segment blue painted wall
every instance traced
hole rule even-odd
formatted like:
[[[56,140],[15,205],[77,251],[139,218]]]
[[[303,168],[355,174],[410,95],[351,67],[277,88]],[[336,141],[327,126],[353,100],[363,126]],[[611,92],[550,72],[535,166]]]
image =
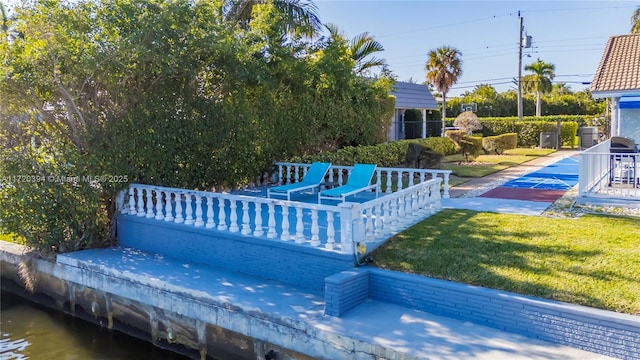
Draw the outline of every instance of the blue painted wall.
[[[204,264],[294,285],[321,295],[325,289],[325,277],[354,267],[353,256],[295,244],[291,241],[269,240],[209,229],[200,228],[128,215],[122,215],[117,218],[118,241],[120,245],[160,254],[185,261]]]
[[[546,341],[618,358],[631,359],[640,359],[640,317],[536,298],[506,292],[403,273],[367,267],[349,270],[333,276],[327,279],[326,302],[325,314],[339,317],[368,298],[374,300],[391,303],[439,315],[455,318]]]

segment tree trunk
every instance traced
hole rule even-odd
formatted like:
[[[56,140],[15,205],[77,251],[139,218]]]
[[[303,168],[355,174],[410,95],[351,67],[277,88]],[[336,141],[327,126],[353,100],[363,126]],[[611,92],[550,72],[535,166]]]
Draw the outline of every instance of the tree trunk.
[[[445,135],[445,131],[446,123],[445,118],[446,120],[446,93],[443,92],[442,95],[443,100],[442,113],[442,123],[441,136],[444,137]]]
[[[541,92],[539,91],[537,91],[536,96],[537,94],[536,101],[536,116],[539,117],[541,116]]]

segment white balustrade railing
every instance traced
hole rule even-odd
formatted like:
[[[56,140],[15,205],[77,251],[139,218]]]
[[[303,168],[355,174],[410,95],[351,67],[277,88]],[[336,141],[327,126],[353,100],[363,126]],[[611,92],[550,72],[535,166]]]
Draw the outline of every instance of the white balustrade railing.
[[[344,251],[350,249],[351,241],[345,242],[332,226],[336,217],[343,221],[349,220],[339,216],[340,209],[334,206],[296,202],[232,194],[171,188],[138,184],[131,184],[120,211],[126,214],[196,227],[243,234],[272,239],[278,238],[283,241],[293,241],[299,244],[307,243],[316,247],[322,246],[331,250]],[[325,222],[332,224],[328,227]]]
[[[449,198],[449,179],[451,170],[427,169],[401,168],[393,168],[377,167],[374,177],[374,184],[378,184],[381,192],[387,194],[413,186],[415,184],[438,178],[442,178],[442,198]],[[311,164],[303,163],[293,163],[277,162],[278,180],[280,184],[299,182],[304,176]],[[343,185],[354,167],[348,166],[331,165],[327,177],[327,182],[336,182]]]
[[[623,200],[627,199],[634,200],[640,199],[640,154],[636,153],[610,153],[610,139],[580,153],[579,166],[579,178],[578,189],[580,197],[597,197]]]
[[[154,220],[174,223],[196,228],[208,229],[301,244],[343,253],[354,253],[356,243],[380,241],[439,210],[441,206],[441,178],[437,177],[396,191],[363,203],[342,203],[335,205],[327,205],[231,194],[154,186],[139,184],[131,184],[126,194],[122,198],[121,213]]]

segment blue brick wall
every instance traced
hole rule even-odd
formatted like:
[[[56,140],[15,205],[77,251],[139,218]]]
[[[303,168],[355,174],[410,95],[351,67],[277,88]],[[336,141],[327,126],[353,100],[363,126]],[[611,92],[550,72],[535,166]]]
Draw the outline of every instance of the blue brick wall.
[[[326,277],[341,271],[353,268],[353,255],[340,254],[322,249],[297,245],[292,242],[283,242],[279,240],[262,239],[208,229],[161,221],[147,219],[140,217],[124,215],[117,218],[119,245],[157,253],[193,263],[200,263],[223,268],[238,272],[287,283],[321,295],[325,287],[324,281]]]
[[[369,280],[369,270],[361,268],[354,268],[354,269],[341,272],[326,278],[325,283],[325,314],[331,316],[341,316],[349,310],[354,308],[360,304],[368,298]]]
[[[640,317],[541,299],[500,291],[414,275],[368,267],[369,275],[368,297],[374,300],[388,302],[436,314],[472,322],[538,339],[569,346],[614,357],[628,359],[640,359]]]

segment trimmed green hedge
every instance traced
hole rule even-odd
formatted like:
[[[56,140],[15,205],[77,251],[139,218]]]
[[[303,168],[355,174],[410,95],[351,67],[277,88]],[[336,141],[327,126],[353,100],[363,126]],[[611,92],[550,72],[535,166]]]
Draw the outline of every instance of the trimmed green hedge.
[[[482,146],[484,150],[489,152],[493,151],[497,154],[502,154],[506,150],[513,149],[517,148],[518,138],[516,133],[508,133],[495,136],[490,136],[482,138]]]
[[[557,131],[557,119],[561,118],[561,139],[563,144],[568,146],[575,147],[575,137],[577,134],[579,123],[574,120],[580,116],[549,116],[545,117],[525,117],[522,121],[518,121],[517,117],[489,118],[479,118],[483,126],[482,133],[485,137],[498,135],[508,133],[514,133],[518,134],[518,141],[517,145],[521,147],[530,147],[539,146],[540,132],[553,132]],[[589,116],[582,116],[583,120]]]
[[[381,167],[388,167],[400,165],[405,163],[408,146],[411,143],[416,143],[429,148],[436,152],[446,155],[454,154],[457,152],[456,145],[451,139],[440,137],[432,137],[430,138],[422,139],[402,140],[380,144],[373,146],[344,147],[336,151],[324,152],[314,155],[308,155],[300,157],[295,157],[289,160],[293,162],[309,163],[318,161],[325,162],[330,162],[335,165],[341,165],[350,166],[356,163],[368,163],[375,164]]]

